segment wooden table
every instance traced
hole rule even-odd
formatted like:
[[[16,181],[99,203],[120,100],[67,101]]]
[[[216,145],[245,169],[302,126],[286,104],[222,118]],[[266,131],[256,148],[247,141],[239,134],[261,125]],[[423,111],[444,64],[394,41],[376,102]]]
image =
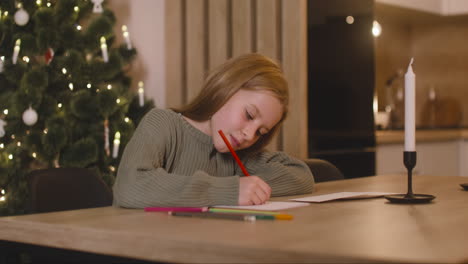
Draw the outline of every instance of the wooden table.
[[[293,221],[258,221],[254,223],[228,220],[171,217],[162,213],[146,213],[141,210],[122,209],[110,207],[0,218],[0,240],[11,241],[123,257],[153,261],[203,263],[287,263],[340,262],[455,263],[468,262],[468,192],[461,189],[460,183],[468,182],[468,177],[446,176],[414,176],[414,193],[435,194],[436,198],[432,204],[412,205],[389,204],[384,198],[327,202],[289,210],[294,216]],[[406,176],[388,175],[353,179],[316,184],[316,195],[344,191],[382,191],[406,193]]]

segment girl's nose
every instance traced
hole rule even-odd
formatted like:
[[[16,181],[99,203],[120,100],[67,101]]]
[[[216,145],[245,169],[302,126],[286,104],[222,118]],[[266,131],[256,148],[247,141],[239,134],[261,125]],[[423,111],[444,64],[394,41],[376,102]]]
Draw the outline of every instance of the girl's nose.
[[[253,126],[246,126],[243,131],[244,137],[247,141],[251,141],[255,139],[256,132],[256,128]]]

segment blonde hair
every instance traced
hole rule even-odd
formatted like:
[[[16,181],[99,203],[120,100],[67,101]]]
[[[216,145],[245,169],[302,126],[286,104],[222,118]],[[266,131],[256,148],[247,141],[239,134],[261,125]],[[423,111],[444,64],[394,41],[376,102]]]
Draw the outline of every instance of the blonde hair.
[[[258,151],[267,145],[278,131],[280,126],[286,117],[288,112],[288,103],[289,99],[288,86],[287,82],[279,65],[269,58],[257,53],[251,53],[232,58],[213,70],[206,79],[203,87],[200,93],[187,105],[174,110],[193,120],[200,121],[204,121],[209,120],[238,90],[267,91],[273,94],[280,102],[283,106],[283,115],[280,121],[272,128],[268,134],[264,135],[253,145],[248,149],[252,151]]]

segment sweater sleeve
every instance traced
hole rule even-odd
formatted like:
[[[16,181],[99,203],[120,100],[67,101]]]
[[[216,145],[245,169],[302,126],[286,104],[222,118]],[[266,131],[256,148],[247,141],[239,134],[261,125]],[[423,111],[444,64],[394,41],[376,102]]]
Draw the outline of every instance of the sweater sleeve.
[[[308,166],[302,161],[292,157],[283,152],[270,152],[266,151],[246,156],[245,161],[246,168],[250,174],[258,176],[268,183],[272,189],[272,196],[281,196],[305,194],[313,192],[314,186],[314,178]],[[241,175],[243,173],[237,172]]]
[[[119,167],[116,181],[113,187],[114,205],[129,208],[142,208],[150,206],[206,206],[218,204],[236,205],[238,201],[239,185],[239,176],[221,177],[212,176],[201,170],[197,170],[191,175],[183,175],[171,173],[165,168],[168,156],[173,153],[178,143],[174,141],[174,126],[167,114],[159,110],[152,110],[143,118],[124,151]]]

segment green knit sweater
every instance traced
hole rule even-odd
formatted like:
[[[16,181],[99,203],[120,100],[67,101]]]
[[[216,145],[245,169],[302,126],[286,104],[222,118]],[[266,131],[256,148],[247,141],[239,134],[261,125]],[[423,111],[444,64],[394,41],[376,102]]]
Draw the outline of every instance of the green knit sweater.
[[[237,205],[239,192],[239,177],[245,177],[230,153],[218,153],[214,147],[211,136],[205,134],[191,125],[179,114],[171,110],[153,109],[143,118],[125,149],[118,170],[117,178],[113,187],[114,205],[129,208],[142,208],[150,206],[200,206],[223,205]],[[314,179],[306,164],[281,152],[262,152],[254,154],[239,151],[239,156],[250,174],[261,177],[272,189],[272,196],[279,196],[309,193],[313,191]]]

